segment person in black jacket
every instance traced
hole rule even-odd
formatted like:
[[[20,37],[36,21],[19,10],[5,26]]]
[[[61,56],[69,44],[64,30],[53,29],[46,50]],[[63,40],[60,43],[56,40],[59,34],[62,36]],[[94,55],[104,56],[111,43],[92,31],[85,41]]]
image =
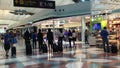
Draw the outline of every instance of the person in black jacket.
[[[42,34],[41,29],[39,29],[39,31],[37,35],[37,37],[39,48],[39,53],[41,51],[41,47],[43,44],[43,32]]]
[[[59,29],[58,36],[58,44],[60,51],[63,51],[62,45],[63,47],[63,41],[64,35],[62,29]]]
[[[26,55],[31,55],[32,53],[31,43],[30,42],[31,36],[28,30],[24,33],[24,37],[26,48]]]
[[[51,46],[53,45],[53,32],[51,32],[51,29],[48,29],[47,35],[48,45],[49,50],[51,50]]]
[[[70,44],[69,48],[72,48],[71,41],[72,43],[72,33],[70,29],[68,34],[69,46]]]
[[[89,31],[86,29],[84,33],[85,33],[85,44],[89,44],[88,39],[89,35]]]

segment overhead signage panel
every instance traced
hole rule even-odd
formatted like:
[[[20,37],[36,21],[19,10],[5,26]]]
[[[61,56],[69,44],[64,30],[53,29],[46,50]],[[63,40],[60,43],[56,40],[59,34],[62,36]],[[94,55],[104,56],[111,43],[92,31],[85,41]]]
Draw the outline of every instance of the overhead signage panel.
[[[44,8],[55,9],[55,1],[48,1],[34,0],[14,0],[14,6],[21,7],[27,7],[40,8]]]

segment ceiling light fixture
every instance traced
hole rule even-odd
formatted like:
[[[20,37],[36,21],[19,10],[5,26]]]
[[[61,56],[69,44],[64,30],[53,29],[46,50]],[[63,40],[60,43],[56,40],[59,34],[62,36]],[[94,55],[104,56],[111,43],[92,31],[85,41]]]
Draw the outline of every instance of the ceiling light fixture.
[[[81,1],[79,0],[73,0],[73,2],[77,3]]]
[[[19,10],[21,9],[12,11],[9,12],[15,15],[34,15],[34,13],[26,11],[27,10]]]

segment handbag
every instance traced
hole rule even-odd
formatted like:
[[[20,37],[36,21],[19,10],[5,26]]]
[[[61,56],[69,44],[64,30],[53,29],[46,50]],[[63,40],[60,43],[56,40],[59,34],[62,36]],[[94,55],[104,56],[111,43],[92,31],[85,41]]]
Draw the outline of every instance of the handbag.
[[[13,44],[13,47],[16,47],[16,44]]]
[[[72,39],[72,36],[69,36],[70,39]]]

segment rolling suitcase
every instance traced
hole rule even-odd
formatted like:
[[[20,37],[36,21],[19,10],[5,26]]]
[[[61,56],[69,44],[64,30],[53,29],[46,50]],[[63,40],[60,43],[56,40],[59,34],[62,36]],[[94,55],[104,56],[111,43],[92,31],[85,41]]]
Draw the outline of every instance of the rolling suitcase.
[[[117,53],[118,51],[117,46],[116,45],[112,45],[111,48],[111,52],[113,53]]]
[[[41,48],[42,48],[42,52],[45,53],[47,53],[48,52],[47,45],[44,43]]]
[[[60,45],[59,41],[58,44],[58,51],[62,52],[63,50],[62,45]]]
[[[30,41],[27,41],[26,50],[26,55],[32,55],[32,49]]]
[[[117,43],[117,34],[115,40],[116,38],[116,42],[112,44],[111,49],[112,54],[113,53],[117,53],[118,52]]]
[[[16,47],[14,46],[12,46],[11,51],[11,56],[16,56]]]
[[[57,47],[56,43],[53,43],[52,49],[53,47],[53,52],[58,52],[58,45]]]

